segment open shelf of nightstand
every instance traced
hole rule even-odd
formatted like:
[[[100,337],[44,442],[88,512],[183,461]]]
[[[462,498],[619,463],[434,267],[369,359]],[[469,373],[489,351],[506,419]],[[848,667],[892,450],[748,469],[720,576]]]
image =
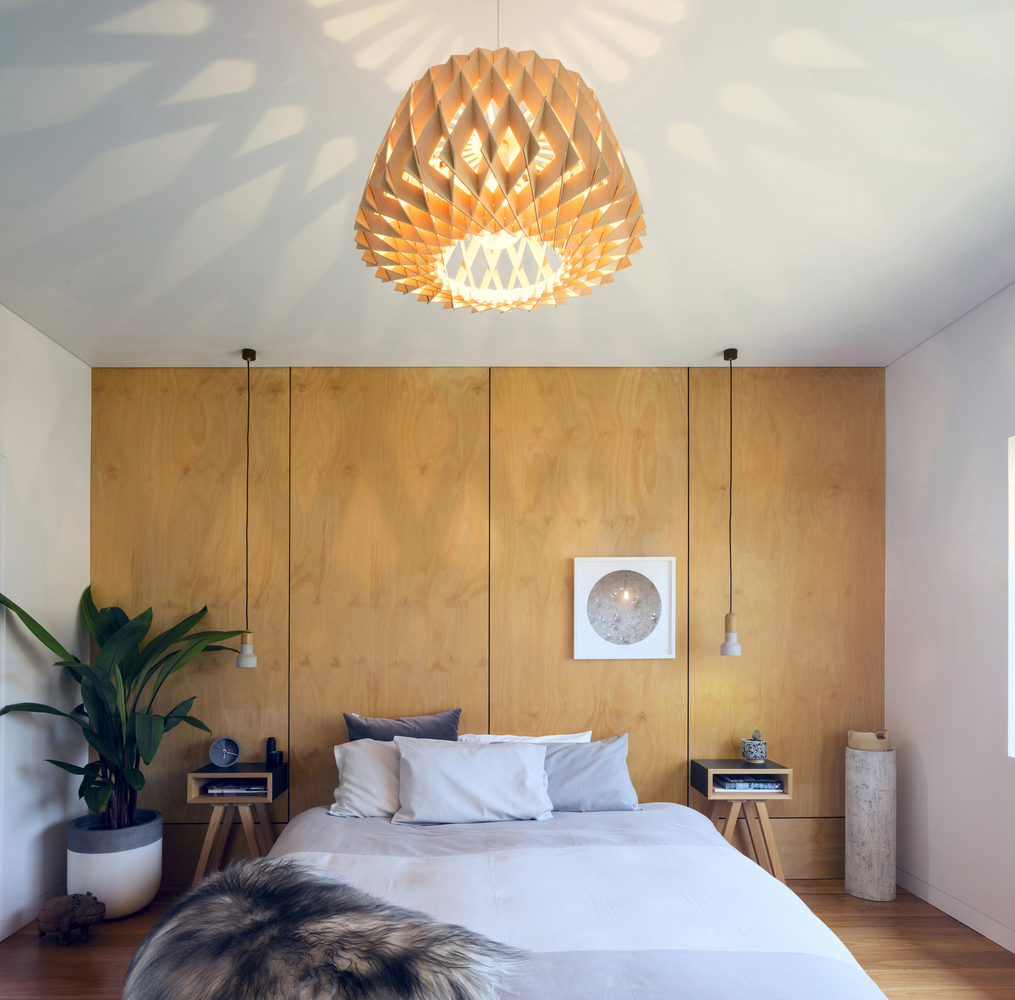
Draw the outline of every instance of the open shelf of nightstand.
[[[710,801],[792,800],[793,782],[793,769],[768,760],[759,764],[751,764],[735,759],[696,759],[691,761],[691,786]],[[714,776],[718,774],[773,777],[780,777],[783,782],[783,791],[777,792],[766,790],[737,790],[715,789]]]
[[[288,788],[288,764],[284,763],[275,768],[269,768],[265,763],[239,763],[224,767],[209,764],[193,772],[187,773],[187,804],[227,805],[245,805],[268,804],[272,802]],[[224,778],[240,778],[248,780],[265,780],[266,795],[202,795],[203,788],[209,783]]]

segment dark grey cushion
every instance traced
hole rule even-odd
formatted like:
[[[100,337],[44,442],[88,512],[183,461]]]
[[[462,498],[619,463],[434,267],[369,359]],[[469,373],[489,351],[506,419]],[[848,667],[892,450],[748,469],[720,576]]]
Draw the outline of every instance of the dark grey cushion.
[[[583,812],[635,810],[639,808],[637,795],[631,782],[627,765],[628,745],[628,733],[594,743],[546,744],[545,769],[548,781],[547,790],[555,812]]]
[[[425,716],[390,719],[361,717],[355,714],[343,713],[348,729],[349,740],[370,739],[381,741],[391,741],[397,736],[439,740],[456,741],[458,736],[458,730],[461,708],[454,709]]]

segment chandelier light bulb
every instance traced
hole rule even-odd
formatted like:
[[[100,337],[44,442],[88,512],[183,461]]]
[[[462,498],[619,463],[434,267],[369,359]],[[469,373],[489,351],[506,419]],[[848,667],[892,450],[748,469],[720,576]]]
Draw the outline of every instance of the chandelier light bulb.
[[[595,286],[613,281],[613,273],[630,265],[630,256],[640,250],[645,224],[636,186],[617,140],[596,97],[579,75],[532,52],[500,48],[453,56],[443,65],[432,68],[409,88],[376,155],[356,218],[356,241],[377,277],[422,300],[474,311],[532,309],[591,293]]]

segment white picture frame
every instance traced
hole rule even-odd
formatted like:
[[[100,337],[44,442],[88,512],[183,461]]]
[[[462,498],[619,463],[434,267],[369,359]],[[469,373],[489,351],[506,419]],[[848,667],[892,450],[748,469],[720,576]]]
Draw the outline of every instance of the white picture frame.
[[[676,557],[574,557],[574,659],[653,659],[676,658],[675,634]],[[627,571],[647,578],[653,585],[658,594],[660,610],[658,622],[650,633],[637,641],[609,640],[602,636],[590,619],[589,602],[593,589],[604,577],[619,571]]]

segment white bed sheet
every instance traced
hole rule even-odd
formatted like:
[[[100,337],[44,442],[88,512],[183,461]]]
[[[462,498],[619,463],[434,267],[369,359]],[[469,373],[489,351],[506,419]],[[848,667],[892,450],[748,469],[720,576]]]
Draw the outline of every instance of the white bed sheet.
[[[271,855],[293,855],[328,870],[337,878],[391,902],[473,930],[533,953],[522,973],[505,984],[506,995],[521,1000],[660,1000],[671,997],[721,1000],[744,997],[822,1000],[884,998],[835,935],[786,887],[726,843],[706,817],[679,805],[655,802],[640,812],[557,814],[549,821],[406,827],[381,819],[342,819],[315,808],[297,816],[280,837]]]

